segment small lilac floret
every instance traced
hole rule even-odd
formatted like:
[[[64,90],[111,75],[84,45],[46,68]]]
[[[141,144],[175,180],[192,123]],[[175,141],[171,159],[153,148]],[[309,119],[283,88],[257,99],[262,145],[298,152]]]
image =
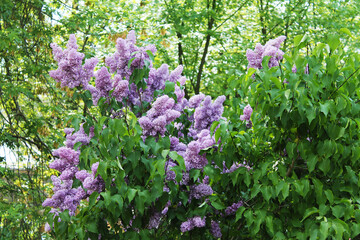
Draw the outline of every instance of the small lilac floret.
[[[262,63],[263,59],[266,55],[271,57],[268,63],[268,67],[271,68],[275,66],[279,66],[279,61],[283,58],[284,52],[279,49],[282,43],[285,41],[286,37],[284,36],[280,36],[280,37],[270,40],[263,46],[260,43],[256,44],[256,46],[254,50],[248,49],[246,53],[246,56],[249,62],[248,67],[249,68],[263,69]]]
[[[200,216],[196,216],[194,217],[189,219],[181,224],[180,228],[181,232],[186,232],[191,230],[195,227],[199,227],[200,228],[205,226],[206,222],[206,217],[201,218]]]
[[[212,235],[216,238],[221,238],[222,236],[221,229],[218,222],[211,220],[211,230],[210,230]]]
[[[249,121],[251,117],[251,115],[253,111],[253,110],[249,104],[244,108],[243,113],[244,114],[240,116],[240,120],[245,121],[243,120]]]
[[[212,190],[211,186],[207,185],[208,184],[200,183],[202,184],[196,185],[191,187],[190,194],[190,196],[196,198],[196,199],[200,199],[201,197],[208,196],[212,194],[213,194],[213,190]]]
[[[238,209],[239,208],[242,206],[243,206],[243,202],[242,201],[238,201],[240,202],[234,203],[230,206],[225,209],[225,214],[227,215],[231,215],[235,214],[235,213]]]

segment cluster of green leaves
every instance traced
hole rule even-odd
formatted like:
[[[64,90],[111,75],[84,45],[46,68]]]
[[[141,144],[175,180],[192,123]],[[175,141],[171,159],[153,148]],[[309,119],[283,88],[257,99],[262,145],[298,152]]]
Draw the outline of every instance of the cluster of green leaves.
[[[0,235],[2,239],[29,239],[40,238],[44,228],[45,217],[43,215],[44,210],[40,203],[43,198],[43,193],[44,189],[41,183],[42,178],[41,173],[41,169],[32,169],[32,171],[18,171],[13,169],[0,167],[0,195],[1,199],[0,204],[1,217],[0,228]]]
[[[308,56],[302,49],[308,45],[309,37],[298,36],[294,40],[294,50],[286,55],[281,67],[267,68],[268,57],[263,60],[263,70],[249,69],[247,74],[243,75],[240,81],[233,83],[238,88],[235,93],[229,92],[231,112],[229,117],[233,123],[228,146],[232,145],[236,151],[232,156],[240,156],[253,166],[249,172],[242,169],[235,171],[232,179],[233,187],[239,191],[247,194],[247,205],[237,211],[236,222],[242,226],[242,235],[250,238],[301,239],[326,239],[330,237],[337,239],[348,239],[360,235],[359,202],[359,162],[360,154],[359,129],[360,125],[359,82],[360,56],[356,53],[345,51],[338,37],[333,35],[326,43],[318,43]],[[252,118],[254,128],[246,130],[244,125],[237,121],[245,100],[255,109]],[[224,149],[224,154],[229,155],[230,151]],[[292,71],[294,65],[297,69],[296,73]],[[243,96],[242,100],[234,96]]]

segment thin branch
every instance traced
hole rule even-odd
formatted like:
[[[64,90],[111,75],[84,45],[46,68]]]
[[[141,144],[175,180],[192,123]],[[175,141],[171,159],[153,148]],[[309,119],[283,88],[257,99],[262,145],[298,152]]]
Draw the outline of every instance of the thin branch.
[[[229,20],[235,15],[237,14],[237,12],[241,10],[245,5],[246,4],[250,1],[249,0],[245,1],[241,6],[240,4],[240,7],[236,10],[227,18],[213,30],[216,31],[218,29]]]
[[[334,93],[336,93],[349,79],[360,69],[360,65],[345,81],[335,90],[332,92],[328,99],[330,99]]]

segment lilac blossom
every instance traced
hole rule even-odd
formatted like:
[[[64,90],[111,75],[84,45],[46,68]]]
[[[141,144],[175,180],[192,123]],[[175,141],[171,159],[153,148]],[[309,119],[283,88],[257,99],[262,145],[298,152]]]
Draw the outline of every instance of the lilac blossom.
[[[106,67],[102,67],[101,69],[97,71],[95,75],[96,79],[95,80],[96,88],[97,88],[99,92],[101,97],[107,97],[109,92],[112,88],[112,81],[111,76]]]
[[[221,238],[222,236],[221,229],[218,222],[211,220],[211,229],[210,231],[212,235],[216,238]]]
[[[153,68],[150,69],[149,76],[147,80],[146,79],[147,87],[147,88],[151,90],[153,92],[156,90],[164,89],[165,87],[165,83],[169,78],[169,67],[167,64],[163,64],[160,68],[157,69]]]
[[[240,116],[240,120],[245,121],[245,120],[248,121],[250,120],[251,115],[253,111],[253,110],[249,104],[244,108],[243,113],[244,114]]]
[[[210,186],[206,184],[202,183],[198,185],[194,185],[190,187],[190,197],[192,197],[198,199],[202,198],[202,197],[211,195],[213,194],[213,190],[212,190],[211,186]]]
[[[68,86],[66,87],[73,88],[81,85],[86,86],[90,80],[94,75],[94,69],[99,59],[93,58],[86,60],[84,65],[81,64],[85,54],[77,52],[78,46],[76,43],[76,39],[74,34],[71,34],[69,41],[67,45],[67,49],[63,50],[60,47],[53,43],[50,45],[53,50],[54,59],[58,62],[58,69],[49,72],[50,76],[56,80],[56,81],[61,82],[62,87]]]
[[[194,217],[189,219],[181,224],[180,228],[181,232],[185,232],[190,231],[194,228],[196,227],[200,228],[205,226],[206,222],[206,217],[201,218],[200,216],[196,216]]]
[[[155,212],[150,218],[148,226],[149,230],[150,229],[156,228],[157,229],[160,223],[160,222],[162,215],[161,213],[157,212]]]
[[[196,129],[198,133],[199,132],[204,129],[210,129],[211,124],[215,121],[221,120],[220,119],[224,109],[223,107],[223,103],[226,99],[225,96],[220,96],[213,102],[211,101],[211,97],[207,95],[201,103],[196,109],[195,107],[194,118],[194,129]]]
[[[46,232],[50,232],[51,230],[51,225],[50,227],[49,223],[46,222],[45,224],[44,231]]]
[[[235,213],[238,209],[239,208],[242,206],[243,206],[243,202],[242,201],[238,201],[240,202],[234,203],[230,206],[225,209],[225,214],[227,215],[231,215],[235,214]]]
[[[114,96],[116,100],[120,102],[124,99],[123,98],[127,97],[129,93],[129,82],[126,80],[121,80],[121,78],[119,75],[115,75],[114,80],[113,88],[114,90],[112,94],[113,98]]]
[[[208,162],[207,158],[206,160],[205,154],[201,155],[199,155],[201,148],[201,147],[200,143],[196,141],[193,141],[189,143],[185,153],[185,155],[184,159],[187,170],[189,170],[193,168],[202,169]]]
[[[54,195],[50,198],[48,198],[43,202],[42,206],[46,207],[47,206],[55,208],[57,208],[61,211],[68,210],[70,215],[74,215],[77,207],[82,199],[83,199],[84,195],[83,189],[80,187],[76,189],[72,188],[72,180],[67,180],[61,181],[59,177],[52,176],[51,178],[53,182],[54,186],[53,191],[54,191]]]
[[[285,41],[286,37],[285,36],[281,36],[275,39],[271,40],[269,40],[263,47],[260,43],[256,44],[255,49],[253,50],[248,49],[246,53],[246,56],[249,62],[248,67],[249,68],[263,69],[262,64],[263,59],[266,55],[271,57],[268,63],[268,67],[271,68],[275,66],[279,66],[279,61],[283,59],[284,52],[280,50],[280,45]]]
[[[195,108],[199,107],[199,106],[205,97],[205,95],[201,93],[197,95],[194,95],[194,96],[190,98],[189,103],[189,107],[191,108]]]
[[[77,207],[82,199],[86,198],[88,196],[82,187],[72,188],[73,178],[75,177],[83,182],[90,178],[94,178],[97,170],[97,163],[92,166],[93,175],[87,174],[85,170],[79,171],[78,167],[80,151],[72,149],[77,142],[81,142],[83,144],[88,144],[93,134],[92,129],[90,131],[90,136],[86,135],[82,126],[81,126],[78,132],[73,133],[75,129],[67,128],[65,129],[66,137],[65,146],[53,151],[53,155],[57,158],[49,164],[50,168],[60,171],[60,177],[52,176],[51,177],[54,186],[53,188],[54,194],[43,202],[44,207],[48,206],[59,211],[69,210],[69,215],[74,215]],[[100,176],[98,176],[87,186],[91,186],[90,191],[102,191],[104,187],[104,183]]]
[[[166,125],[170,124],[173,121],[180,116],[180,112],[172,109],[175,103],[174,99],[171,98],[166,95],[164,95],[156,99],[156,101],[152,104],[152,108],[146,113],[146,116],[142,117],[138,120],[141,127],[142,127],[144,136],[154,136],[158,135],[163,136],[166,130]]]
[[[94,192],[99,192],[99,193],[103,191],[105,187],[105,183],[100,175],[96,176],[98,165],[99,167],[99,162],[97,162],[93,164],[91,168],[92,172],[90,175],[89,173],[85,179],[83,175],[77,176],[80,181],[83,179],[85,180],[82,181],[84,188],[85,188],[89,191],[87,191],[88,195],[89,195]]]
[[[75,144],[75,143],[80,142],[83,144],[81,145],[87,145],[90,141],[91,139],[94,135],[94,128],[90,128],[90,130],[89,135],[86,134],[84,129],[83,126],[84,125],[80,125],[79,131],[73,133],[74,129],[72,128],[67,128],[65,132],[66,134],[66,139],[65,143],[66,147],[71,148],[73,148]]]

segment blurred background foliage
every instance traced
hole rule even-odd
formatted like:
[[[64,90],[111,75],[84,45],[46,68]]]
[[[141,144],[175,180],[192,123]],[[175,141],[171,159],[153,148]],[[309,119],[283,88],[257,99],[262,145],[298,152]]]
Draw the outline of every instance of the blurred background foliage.
[[[262,43],[284,34],[287,38],[282,48],[284,52],[291,47],[295,36],[306,34],[310,40],[307,45],[307,51],[313,51],[319,41],[327,40],[333,33],[345,38],[343,48],[358,52],[360,41],[360,2],[356,0],[291,0],[285,1],[263,0],[123,0],[116,1],[98,0],[45,0],[2,0],[0,4],[0,148],[4,154],[0,156],[0,233],[1,239],[40,239],[42,234],[44,223],[42,203],[51,188],[47,183],[51,173],[46,164],[52,159],[51,150],[61,145],[64,137],[62,130],[71,120],[71,114],[80,114],[86,110],[81,98],[73,90],[56,88],[57,83],[49,77],[48,71],[55,68],[49,43],[56,42],[63,48],[69,34],[76,33],[79,45],[86,58],[97,56],[104,63],[105,56],[113,52],[117,38],[125,38],[130,30],[136,30],[139,44],[155,44],[158,50],[155,60],[155,68],[165,61],[173,70],[178,63],[184,66],[184,74],[187,78],[186,95],[189,97],[200,92],[214,96],[233,94],[234,84],[247,70],[246,49],[252,48],[258,42]]]

